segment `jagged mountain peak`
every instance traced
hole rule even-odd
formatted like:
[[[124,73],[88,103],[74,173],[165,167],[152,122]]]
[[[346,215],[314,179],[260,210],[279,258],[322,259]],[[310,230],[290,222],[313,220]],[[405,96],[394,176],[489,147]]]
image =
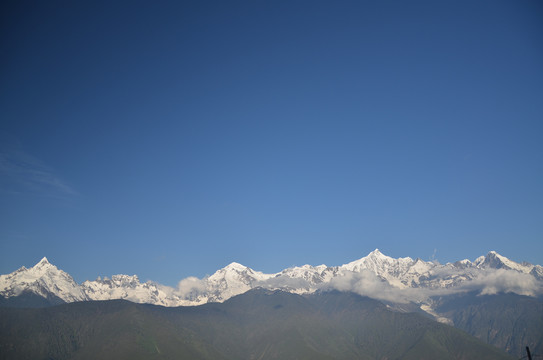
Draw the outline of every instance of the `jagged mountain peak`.
[[[47,257],[43,257],[36,265],[36,266],[43,265],[52,264],[48,261]]]
[[[384,254],[378,249],[373,250],[375,251],[370,252],[367,256],[359,260],[368,259],[369,259],[388,262],[413,262],[414,260],[410,257],[406,257],[394,258]]]
[[[543,267],[526,263],[520,264],[510,260],[494,251],[478,258],[472,264],[468,259],[442,265],[435,261],[414,260],[409,257],[399,258],[392,258],[375,249],[366,256],[344,265],[331,267],[324,265],[315,266],[309,265],[291,267],[274,274],[263,273],[236,262],[232,262],[209,276],[199,279],[193,277],[182,280],[176,289],[148,281],[142,284],[137,275],[114,275],[110,278],[104,277],[78,285],[71,276],[50,263],[45,257],[33,267],[29,269],[23,267],[10,274],[0,276],[0,295],[6,298],[19,295],[24,291],[30,291],[44,297],[51,293],[67,302],[89,300],[127,299],[136,302],[152,303],[167,306],[194,305],[216,301],[220,302],[256,287],[282,290],[302,294],[336,286],[341,288],[347,281],[362,293],[366,286],[378,286],[381,290],[368,293],[378,297],[385,289],[384,297],[388,292],[409,288],[441,289],[458,287],[479,277],[483,280],[486,273],[497,270],[502,271],[516,271],[531,275],[539,282],[543,277]]]
[[[481,256],[476,259],[473,264],[477,267],[482,268],[513,270],[524,273],[530,273],[534,269],[534,265],[525,262],[521,264],[514,261],[506,257],[501,255],[495,251],[489,251],[486,256]]]
[[[379,249],[375,249],[366,256],[359,259],[351,262],[342,266],[344,268],[351,271],[357,271],[362,268],[366,268],[375,272],[379,272],[378,269],[382,269],[384,265],[388,267],[396,265],[406,266],[414,262],[410,257],[400,258],[396,259],[386,255],[379,251]]]
[[[54,265],[49,262],[47,258],[48,257],[43,257],[37,264],[30,268],[30,270],[36,270],[38,271],[44,269],[53,269],[58,270],[58,268]]]
[[[135,282],[139,282],[139,277],[136,275],[130,275],[116,274],[118,275],[113,275],[112,278],[113,281],[122,281]]]
[[[501,255],[495,251],[490,251],[485,255],[481,256],[477,258],[474,262],[475,266],[498,268],[503,267],[506,263],[511,262],[509,259]]]
[[[498,259],[503,262],[508,261],[509,261],[509,259],[501,255],[497,252],[492,250],[491,252],[490,250],[486,256],[486,258],[493,258]]]
[[[103,284],[107,284],[110,286],[129,286],[133,287],[141,284],[138,275],[128,275],[118,274],[116,275],[112,275],[111,278],[104,276],[103,278],[99,277],[95,280],[91,282],[87,280],[82,284],[98,283]]]
[[[392,259],[391,257],[384,254],[378,249],[375,249],[366,256],[364,258],[383,259]]]
[[[6,298],[19,295],[26,292],[30,292],[42,296],[46,298],[52,295],[66,302],[80,301],[88,299],[86,295],[70,275],[53,265],[44,257],[34,266],[28,269],[23,267],[10,274],[4,275],[0,275],[0,295]]]

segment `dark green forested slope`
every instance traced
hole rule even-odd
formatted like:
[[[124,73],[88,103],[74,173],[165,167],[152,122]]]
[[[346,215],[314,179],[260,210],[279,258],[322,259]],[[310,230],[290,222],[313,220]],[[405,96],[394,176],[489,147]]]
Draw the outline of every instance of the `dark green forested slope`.
[[[305,296],[261,290],[254,290],[219,304],[212,304],[196,307],[169,308],[118,301],[75,303],[40,309],[0,309],[0,358],[5,359],[446,359],[511,359],[508,355],[498,349],[488,345],[461,331],[435,322],[419,315],[392,312],[379,302],[350,293],[329,292]]]

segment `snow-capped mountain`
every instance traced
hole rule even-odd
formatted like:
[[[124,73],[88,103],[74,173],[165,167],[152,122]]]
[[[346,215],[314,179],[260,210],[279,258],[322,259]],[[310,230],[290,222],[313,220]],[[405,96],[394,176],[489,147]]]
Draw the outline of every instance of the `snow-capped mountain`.
[[[259,283],[267,280],[275,275],[265,274],[251,269],[238,263],[234,262],[224,268],[217,271],[206,279],[206,289],[204,297],[206,297],[207,302],[221,302],[231,297],[245,292],[253,288],[258,286]]]
[[[5,298],[19,296],[24,293],[32,293],[47,298],[53,296],[65,302],[72,302],[89,300],[84,290],[74,280],[70,275],[49,263],[46,256],[33,267],[28,269],[24,266],[10,274],[4,275],[0,275],[0,295]]]
[[[428,262],[407,257],[397,259],[384,255],[377,248],[365,257],[340,266],[310,265],[289,268],[274,274],[265,274],[234,262],[203,279],[193,277],[181,280],[176,289],[149,281],[142,284],[136,275],[114,275],[110,278],[102,278],[77,284],[72,277],[48,262],[46,257],[30,269],[22,268],[10,274],[0,276],[0,294],[4,299],[19,296],[26,291],[46,298],[53,297],[68,302],[92,300],[124,299],[140,303],[147,303],[165,306],[198,305],[210,302],[220,302],[257,287],[282,290],[300,294],[313,292],[323,289],[335,289],[352,291],[382,300],[401,303],[414,302],[422,305],[429,311],[430,297],[476,290],[482,293],[513,292],[524,295],[538,295],[543,293],[543,270],[542,266],[525,263],[517,263],[492,251],[474,261],[463,260],[443,265],[436,262]]]
[[[98,300],[125,299],[133,302],[144,303],[166,306],[179,306],[183,301],[179,296],[175,296],[171,288],[149,281],[145,283],[141,283],[136,275],[114,275],[110,278],[99,278],[94,281],[86,281],[81,284],[81,287],[90,300]]]
[[[431,262],[425,262],[419,259],[414,260],[409,257],[395,259],[382,254],[377,248],[367,256],[355,261],[351,262],[340,267],[341,271],[361,272],[363,270],[367,270],[371,271],[376,275],[385,280],[391,285],[400,288],[418,286],[420,282],[420,277],[428,273],[437,265]]]
[[[490,251],[486,256],[482,256],[476,259],[473,264],[479,268],[491,268],[498,269],[515,270],[522,273],[530,273],[541,276],[543,268],[539,265],[534,265],[527,263],[523,263],[519,264],[499,254],[494,251]]]

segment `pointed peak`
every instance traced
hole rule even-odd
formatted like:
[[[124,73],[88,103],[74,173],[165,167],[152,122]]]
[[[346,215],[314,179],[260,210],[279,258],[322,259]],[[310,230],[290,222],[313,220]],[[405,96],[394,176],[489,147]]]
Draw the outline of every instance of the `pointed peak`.
[[[525,267],[499,254],[495,251],[489,251],[486,256],[481,256],[475,260],[474,264],[479,267],[486,268],[492,268],[499,269],[501,268],[518,270],[525,273]]]
[[[501,255],[495,251],[489,251],[489,252],[486,257],[489,258],[496,258],[502,261],[508,260],[510,260],[505,257]]]
[[[387,255],[383,254],[380,250],[376,248],[376,249],[368,254],[368,257],[377,258],[390,258]]]
[[[501,258],[505,258],[505,257],[495,251],[489,251],[489,254],[488,252],[487,256],[491,256]]]
[[[50,263],[46,257],[43,257],[36,265],[36,266],[51,265]]]

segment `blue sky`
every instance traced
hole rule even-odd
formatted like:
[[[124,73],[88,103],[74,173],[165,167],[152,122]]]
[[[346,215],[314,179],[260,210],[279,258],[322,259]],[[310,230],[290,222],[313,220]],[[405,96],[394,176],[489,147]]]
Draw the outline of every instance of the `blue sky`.
[[[1,13],[0,128],[0,274],[36,263],[43,256],[81,281],[119,273],[134,274],[172,286],[186,276],[202,277],[233,261],[267,272],[276,272],[293,265],[339,265],[360,258],[376,248],[392,257],[434,258],[443,263],[478,256],[494,250],[514,260],[543,264],[543,8],[540,1],[492,1],[183,1],[3,2]]]

